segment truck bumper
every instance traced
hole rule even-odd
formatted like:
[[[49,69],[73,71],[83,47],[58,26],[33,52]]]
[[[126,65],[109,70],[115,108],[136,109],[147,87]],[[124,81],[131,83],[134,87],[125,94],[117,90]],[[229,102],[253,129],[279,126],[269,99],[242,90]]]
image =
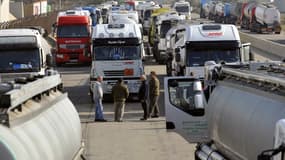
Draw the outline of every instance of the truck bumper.
[[[57,64],[62,63],[91,63],[91,57],[87,57],[83,55],[83,53],[76,52],[74,53],[57,53],[55,59]]]
[[[139,90],[139,88],[141,84],[140,77],[123,77],[124,84],[127,85],[129,92],[130,95],[137,95]],[[103,83],[103,93],[106,94],[111,94],[113,86],[117,83],[117,79],[120,77],[112,78],[104,77]],[[91,78],[90,81],[90,89],[92,89],[94,84],[96,80],[97,79]]]

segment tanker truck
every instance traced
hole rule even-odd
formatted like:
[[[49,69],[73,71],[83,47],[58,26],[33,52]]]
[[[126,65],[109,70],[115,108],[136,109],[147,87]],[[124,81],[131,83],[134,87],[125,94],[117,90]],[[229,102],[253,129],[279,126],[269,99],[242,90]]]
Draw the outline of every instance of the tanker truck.
[[[1,159],[6,160],[37,160],[41,159],[58,160],[75,160],[84,159],[82,154],[84,150],[81,134],[81,126],[78,114],[74,106],[67,96],[67,94],[62,91],[62,82],[59,74],[54,71],[48,70],[46,75],[38,75],[26,77],[19,77],[14,80],[14,83],[0,83],[0,151]]]
[[[280,19],[280,13],[278,9],[274,6],[270,4],[262,3],[264,4],[259,4],[255,2],[249,2],[244,4],[242,8],[241,21],[241,28],[248,29],[252,32],[256,32],[260,33],[267,32],[273,32],[277,34],[280,34],[281,30]]]
[[[215,9],[214,13],[215,13],[214,17],[214,21],[217,23],[223,23],[224,19],[224,8],[225,6],[223,2],[217,2],[216,6],[215,4]]]
[[[240,18],[242,6],[243,3],[241,2],[237,2],[233,3],[225,3],[224,10],[224,23],[227,24],[240,24]]]
[[[255,10],[253,10],[251,24],[250,30],[253,32],[263,33],[264,32],[273,32],[277,34],[280,34],[281,32],[280,17],[280,13],[278,9],[275,6],[267,4],[260,4],[256,6]]]
[[[251,62],[245,65],[221,66],[212,61],[205,62],[205,82],[193,77],[168,77],[164,79],[166,116],[166,125],[167,131],[178,133],[191,143],[196,143],[195,160],[204,160],[208,159],[223,160],[280,160],[284,154],[285,144],[285,78],[285,62]]]

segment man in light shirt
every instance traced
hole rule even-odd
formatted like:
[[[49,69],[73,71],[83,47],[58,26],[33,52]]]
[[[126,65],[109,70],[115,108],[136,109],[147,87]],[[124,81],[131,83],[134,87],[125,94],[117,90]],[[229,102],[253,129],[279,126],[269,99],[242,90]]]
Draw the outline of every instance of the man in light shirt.
[[[103,81],[103,77],[98,75],[97,80],[94,85],[93,92],[93,97],[95,108],[95,122],[106,122],[106,120],[104,118],[103,111],[103,107],[102,103],[103,93],[102,84],[101,82]]]

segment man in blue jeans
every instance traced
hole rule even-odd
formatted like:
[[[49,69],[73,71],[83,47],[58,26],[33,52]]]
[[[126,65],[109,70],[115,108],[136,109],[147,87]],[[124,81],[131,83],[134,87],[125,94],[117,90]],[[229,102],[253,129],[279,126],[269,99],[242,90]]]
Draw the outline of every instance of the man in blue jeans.
[[[103,77],[98,75],[97,80],[94,85],[93,92],[93,97],[95,108],[95,122],[106,122],[105,118],[104,120],[103,111],[103,107],[102,103],[103,93],[102,84],[101,82],[103,81]]]

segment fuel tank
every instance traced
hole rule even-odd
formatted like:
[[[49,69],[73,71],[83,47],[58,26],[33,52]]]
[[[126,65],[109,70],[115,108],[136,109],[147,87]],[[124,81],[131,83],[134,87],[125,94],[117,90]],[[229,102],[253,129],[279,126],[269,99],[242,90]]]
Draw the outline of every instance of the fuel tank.
[[[66,93],[61,92],[62,84],[59,74],[40,77],[38,77],[32,80],[25,82],[13,84],[14,85],[6,88],[5,92],[1,92],[0,103],[0,147],[1,159],[10,160],[29,160],[44,159],[55,160],[53,159],[66,160],[79,159],[80,156],[83,150],[81,132],[81,125],[78,113]],[[5,86],[10,85],[1,83],[0,86]]]
[[[223,77],[218,80],[216,86],[210,96],[207,109],[209,126],[209,130],[210,136],[214,143],[218,151],[228,159],[235,160],[255,160],[262,151],[274,148],[274,140],[275,128],[278,121],[285,118],[285,66],[282,70],[278,69],[280,73],[273,71],[269,71],[265,74],[241,70],[223,70]]]

